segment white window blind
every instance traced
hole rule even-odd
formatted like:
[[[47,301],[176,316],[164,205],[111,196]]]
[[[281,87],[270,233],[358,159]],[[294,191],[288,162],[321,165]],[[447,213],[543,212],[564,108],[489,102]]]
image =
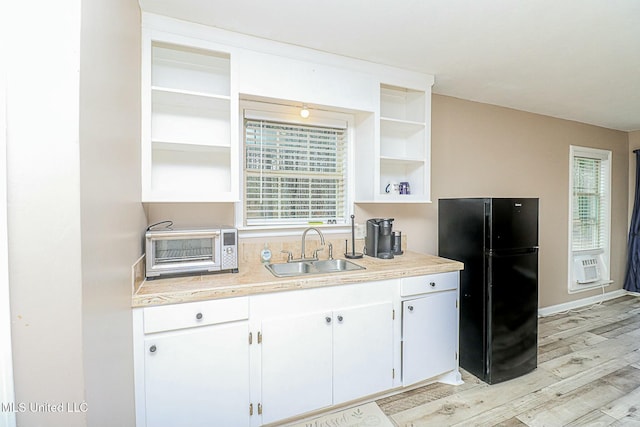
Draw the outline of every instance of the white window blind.
[[[572,251],[578,251],[604,249],[608,238],[608,180],[605,165],[605,160],[598,158],[575,155],[573,159],[573,189],[572,212]]]
[[[347,170],[346,129],[342,127],[331,127],[279,122],[270,120],[245,119],[244,125],[245,135],[245,166],[244,173],[245,195],[245,217],[247,225],[304,224],[315,221],[345,223],[347,190]]]

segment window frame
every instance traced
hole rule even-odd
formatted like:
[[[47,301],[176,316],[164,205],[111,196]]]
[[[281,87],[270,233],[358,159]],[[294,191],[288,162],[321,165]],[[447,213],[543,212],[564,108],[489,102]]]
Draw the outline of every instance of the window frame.
[[[569,159],[569,200],[568,223],[568,293],[574,293],[588,290],[612,283],[610,276],[611,219],[612,191],[611,179],[612,163],[612,152],[609,150],[571,145]],[[601,211],[606,216],[604,228],[602,248],[574,250],[573,228],[574,192],[574,164],[576,156],[601,160],[601,171],[605,190],[600,202],[606,205]],[[599,257],[602,263],[603,269],[600,280],[585,284],[577,284],[575,279],[576,275],[575,266],[576,256],[593,255]]]
[[[294,103],[282,100],[265,100],[241,99],[240,106],[240,118],[239,123],[241,139],[239,162],[240,173],[239,180],[240,198],[235,207],[235,225],[243,237],[258,237],[298,235],[301,231],[311,225],[305,224],[265,224],[247,225],[245,206],[246,199],[245,194],[245,136],[244,121],[246,113],[250,114],[251,118],[269,120],[286,123],[319,126],[346,126],[346,181],[345,220],[353,210],[355,187],[355,167],[354,156],[355,138],[354,115],[344,111],[308,107],[311,114],[306,120],[300,116],[301,103]],[[349,222],[342,224],[312,224],[329,234],[347,232],[350,228]]]

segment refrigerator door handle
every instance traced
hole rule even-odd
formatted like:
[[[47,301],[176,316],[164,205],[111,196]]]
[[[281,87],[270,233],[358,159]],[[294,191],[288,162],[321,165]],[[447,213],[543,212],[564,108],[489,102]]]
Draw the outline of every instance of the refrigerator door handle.
[[[487,251],[487,256],[501,257],[518,256],[523,255],[534,254],[538,253],[539,249],[538,245],[530,248],[524,248],[504,250],[493,250],[491,249]]]

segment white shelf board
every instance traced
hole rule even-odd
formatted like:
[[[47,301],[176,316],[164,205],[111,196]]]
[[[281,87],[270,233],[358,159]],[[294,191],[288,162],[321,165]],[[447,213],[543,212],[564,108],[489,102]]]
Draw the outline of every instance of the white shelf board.
[[[408,139],[412,136],[424,131],[427,125],[423,122],[419,122],[391,119],[381,119],[380,126],[381,133],[383,137],[400,138]]]
[[[382,204],[386,203],[391,204],[423,204],[432,203],[432,201],[416,195],[397,195],[380,194],[379,197],[373,200],[355,200],[354,203],[357,204]]]
[[[201,144],[182,141],[160,140],[152,140],[153,148],[168,151],[172,151],[203,152],[213,152],[228,153],[230,149],[230,145]]]
[[[230,101],[231,97],[229,95],[225,95],[206,92],[198,91],[185,90],[177,88],[158,86],[152,86],[151,88],[153,92],[157,93],[161,93],[174,94],[178,96],[183,95],[188,96],[208,98],[226,101]]]
[[[399,156],[380,156],[380,161],[391,164],[395,163],[400,164],[422,164],[426,163],[425,159],[417,159]]]
[[[413,126],[417,128],[424,128],[426,125],[426,123],[421,121],[406,120],[388,117],[380,117],[381,123],[396,124],[394,125],[405,126]]]

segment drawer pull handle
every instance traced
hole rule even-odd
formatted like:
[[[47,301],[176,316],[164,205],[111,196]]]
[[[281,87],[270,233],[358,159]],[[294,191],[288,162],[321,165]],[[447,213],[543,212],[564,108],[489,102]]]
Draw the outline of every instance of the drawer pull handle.
[[[340,315],[338,316],[337,317],[338,321],[341,322],[343,321],[343,317],[344,316]]]
[[[331,317],[327,316],[325,319],[326,323],[331,323],[331,319],[332,321]]]
[[[152,345],[149,349],[149,350],[151,353],[155,353],[157,349],[156,345]]]
[[[436,284],[435,282],[430,282],[429,285],[433,288],[435,288]]]
[[[201,320],[203,318],[203,314],[201,313],[197,313],[196,315],[196,319],[199,320]]]
[[[412,312],[414,310],[414,306],[409,305],[408,307],[407,307],[410,312]]]

